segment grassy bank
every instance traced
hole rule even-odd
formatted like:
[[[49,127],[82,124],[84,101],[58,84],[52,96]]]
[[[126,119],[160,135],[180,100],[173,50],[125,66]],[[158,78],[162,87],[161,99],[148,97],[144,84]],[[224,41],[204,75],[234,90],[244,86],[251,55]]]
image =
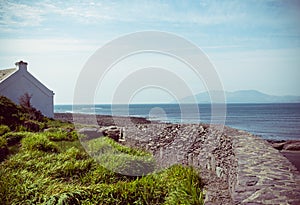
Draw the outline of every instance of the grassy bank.
[[[51,120],[46,120],[34,122],[43,126],[39,131],[35,132],[29,130],[21,131],[17,122],[12,126],[0,125],[0,148],[1,152],[0,175],[0,198],[1,204],[203,204],[203,185],[197,171],[190,167],[184,167],[180,165],[176,165],[158,173],[155,173],[140,177],[135,177],[118,174],[107,169],[100,164],[98,159],[90,157],[82,147],[72,124]],[[98,151],[103,149],[112,148],[122,155],[133,158],[143,156],[149,157],[151,155],[143,151],[122,146],[107,138],[98,138],[97,140],[91,141],[90,146]],[[126,169],[131,168],[118,163],[119,168],[125,166]],[[151,158],[146,162],[151,164]]]

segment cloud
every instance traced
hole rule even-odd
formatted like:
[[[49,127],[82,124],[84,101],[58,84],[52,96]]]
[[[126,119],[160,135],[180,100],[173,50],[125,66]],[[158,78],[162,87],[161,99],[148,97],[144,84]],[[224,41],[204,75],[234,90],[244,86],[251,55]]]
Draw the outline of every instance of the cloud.
[[[116,1],[78,1],[80,2],[53,0],[22,2],[0,1],[0,37],[5,38],[74,38],[101,38],[105,41],[123,34],[141,30],[160,30],[177,33],[193,40],[196,44],[208,47],[226,47],[230,49],[227,45],[236,45],[249,48],[258,47],[287,47],[300,46],[300,22],[298,21],[300,4],[292,0],[288,1],[274,0],[262,1],[258,0],[240,1],[233,0],[229,1],[207,0],[189,2],[181,1]]]
[[[51,39],[0,39],[0,44],[2,45],[0,48],[0,55],[23,54],[46,54],[64,52],[72,53],[76,53],[91,52],[97,49],[99,45],[99,42],[90,41],[86,40],[73,39],[67,38],[69,39],[54,39],[56,38]]]
[[[199,3],[194,3],[190,4],[176,1],[172,2],[164,1],[120,1],[117,3],[112,1],[92,2],[85,2],[87,1],[73,3],[69,1],[48,1],[24,3],[18,3],[6,1],[1,3],[1,24],[4,25],[27,26],[39,26],[47,17],[47,15],[58,15],[58,16],[71,18],[79,22],[96,24],[109,21],[130,22],[146,21],[150,22],[154,22],[191,23],[202,24],[206,25],[213,24],[218,24],[233,21],[241,18],[245,14],[241,13],[233,12],[231,11],[237,11],[238,4],[234,2],[229,2],[223,3],[219,1],[202,1]]]
[[[1,27],[4,26],[15,27],[19,26],[23,27],[28,26],[36,26],[40,25],[43,20],[42,13],[43,15],[43,10],[37,7],[22,3],[17,3],[6,1],[1,1],[0,4],[0,23]]]
[[[73,3],[69,2],[51,1],[49,2],[41,2],[37,5],[41,7],[42,7],[45,12],[45,13],[57,15],[63,17],[71,18],[75,20],[76,21],[83,23],[98,23],[103,21],[112,20],[114,15],[114,11],[111,9],[110,5],[102,4],[104,3],[84,2]]]
[[[211,27],[213,26],[226,25],[230,28],[234,27],[236,28],[259,29],[264,31],[268,28],[284,28],[295,29],[295,25],[299,25],[299,11],[300,4],[294,1],[271,0],[267,1],[252,0],[248,1],[237,1],[203,0],[199,2],[169,1],[103,1],[99,2],[87,1],[81,1],[74,3],[73,1],[45,0],[46,1],[29,2],[23,2],[19,3],[7,1],[1,1],[0,6],[0,23],[1,27],[11,27],[42,26],[46,26],[61,22],[65,22],[78,23],[82,25],[96,25],[127,22],[145,24],[152,26],[154,24],[163,24],[205,26]]]

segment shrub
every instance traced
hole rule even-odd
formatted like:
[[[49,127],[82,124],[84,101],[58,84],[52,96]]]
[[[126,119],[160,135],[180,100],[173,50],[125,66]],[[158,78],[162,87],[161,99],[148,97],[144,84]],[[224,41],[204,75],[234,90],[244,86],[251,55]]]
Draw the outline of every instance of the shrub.
[[[73,124],[68,122],[64,122],[60,120],[50,119],[51,118],[47,118],[45,119],[46,127],[49,128],[62,128],[70,130],[74,130],[75,128]]]
[[[40,111],[33,107],[28,108],[26,107],[22,107],[22,106],[18,109],[20,109],[20,118],[22,121],[29,120],[39,121],[41,122],[45,121],[45,118]]]
[[[7,146],[7,142],[5,138],[1,137],[0,138],[0,162],[4,160],[9,153],[9,151]]]
[[[11,129],[15,129],[17,125],[21,123],[21,121],[19,117],[19,107],[9,99],[3,96],[0,96],[0,124],[4,124],[9,126]]]
[[[10,132],[10,128],[6,125],[0,125],[0,136],[4,135],[5,133]]]
[[[78,136],[76,131],[71,131],[58,128],[48,128],[44,133],[48,138],[49,140],[54,141],[73,141],[78,139]]]
[[[22,113],[23,116],[25,116],[25,119],[29,120],[44,121],[44,117],[40,111],[33,107],[30,101],[31,101],[32,95],[26,92],[26,93],[19,98],[20,109]]]
[[[44,122],[45,122],[47,118],[43,116],[41,112],[33,107],[32,107],[30,103],[29,104],[24,102],[19,106],[14,103],[9,99],[3,96],[0,96],[0,124],[2,124],[6,125],[12,130],[16,130],[18,127],[23,126],[26,128],[26,131],[39,131],[44,128]]]
[[[20,142],[22,138],[24,138],[31,135],[31,133],[27,132],[9,132],[2,136],[7,140],[7,142],[8,146],[12,146]]]
[[[26,132],[27,130],[27,128],[25,126],[21,125],[20,125],[16,127],[15,131],[18,132]]]
[[[23,124],[26,129],[26,131],[37,132],[41,131],[44,127],[44,123],[33,120],[26,120]]]
[[[57,145],[52,142],[44,135],[40,133],[41,134],[33,133],[35,134],[30,134],[32,135],[25,138],[21,140],[22,146],[23,149],[32,150],[37,150],[47,152],[58,152],[59,150]]]
[[[0,148],[5,147],[7,146],[7,142],[5,138],[4,137],[0,137]]]

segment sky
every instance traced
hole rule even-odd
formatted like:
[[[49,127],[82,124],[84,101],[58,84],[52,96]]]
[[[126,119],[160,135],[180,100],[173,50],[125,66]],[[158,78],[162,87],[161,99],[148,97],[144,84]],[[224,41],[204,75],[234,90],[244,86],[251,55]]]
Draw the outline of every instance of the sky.
[[[0,69],[15,67],[14,63],[20,60],[28,62],[28,70],[55,93],[55,104],[72,104],[78,80],[84,67],[92,55],[100,48],[108,43],[125,35],[143,31],[162,31],[182,37],[197,46],[206,54],[213,65],[223,86],[226,91],[245,90],[254,89],[272,95],[300,95],[299,83],[300,75],[300,1],[292,0],[255,0],[239,1],[213,0],[191,1],[59,1],[10,1],[2,0],[0,4]],[[153,65],[152,62],[157,62],[155,66],[163,66],[179,76],[190,89],[193,94],[209,90],[204,79],[195,77],[188,67],[175,59],[171,59],[163,55],[145,53],[138,55],[133,55],[115,64],[101,84],[97,88],[94,99],[98,103],[109,103],[116,88],[134,70]],[[148,87],[136,87],[136,92],[129,98],[134,102],[171,102],[175,96],[162,87],[153,85]],[[166,81],[171,80],[166,76]]]

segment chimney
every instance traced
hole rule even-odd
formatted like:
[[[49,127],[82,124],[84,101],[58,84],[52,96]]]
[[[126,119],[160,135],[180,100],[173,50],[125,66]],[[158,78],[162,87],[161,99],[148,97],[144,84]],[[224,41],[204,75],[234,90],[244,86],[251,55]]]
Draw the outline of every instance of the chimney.
[[[27,62],[19,61],[21,62],[16,62],[15,64],[18,70],[27,71]]]

